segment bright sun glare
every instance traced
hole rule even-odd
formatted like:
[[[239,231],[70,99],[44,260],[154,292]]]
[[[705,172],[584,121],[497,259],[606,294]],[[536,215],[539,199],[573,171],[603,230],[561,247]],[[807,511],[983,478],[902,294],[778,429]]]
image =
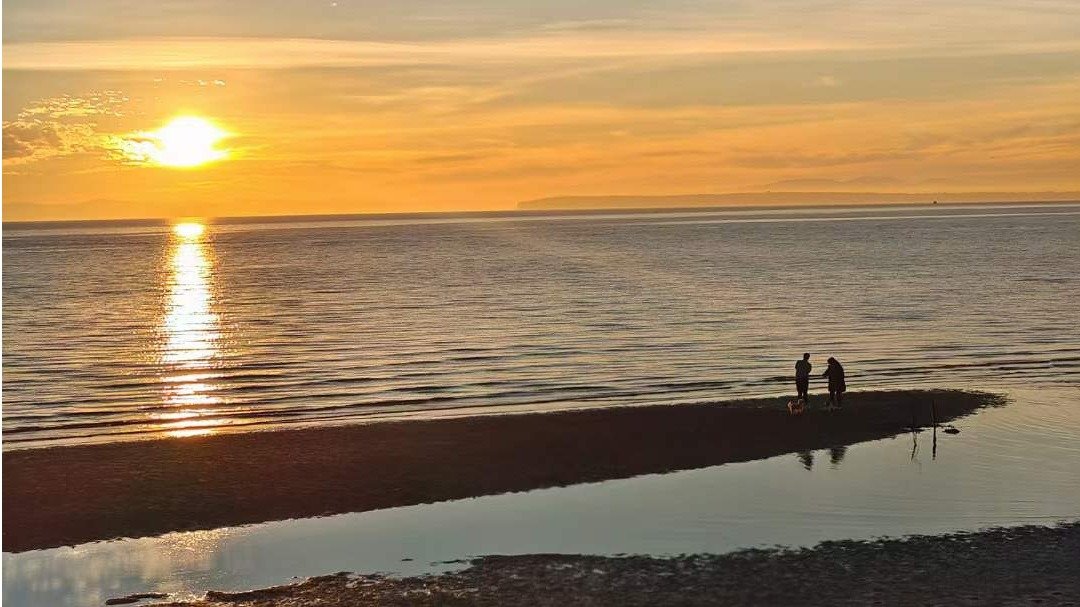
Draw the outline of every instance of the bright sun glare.
[[[184,168],[194,167],[226,158],[228,154],[226,150],[217,149],[217,145],[230,134],[206,119],[192,116],[176,117],[158,130],[140,133],[134,138],[128,139],[124,150],[131,159],[169,167]]]
[[[175,224],[173,230],[176,235],[186,239],[195,239],[202,235],[205,230],[205,226],[203,224],[190,222]]]

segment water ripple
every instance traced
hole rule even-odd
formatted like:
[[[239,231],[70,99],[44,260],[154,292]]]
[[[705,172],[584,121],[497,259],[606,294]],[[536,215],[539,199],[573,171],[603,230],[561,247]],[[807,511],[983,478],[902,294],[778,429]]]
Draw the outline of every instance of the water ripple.
[[[430,222],[356,220],[211,225],[201,237],[182,238],[163,226],[84,224],[56,229],[4,227],[4,430],[8,449],[135,439],[179,433],[244,430],[389,419],[640,404],[699,402],[787,393],[794,358],[809,350],[817,368],[831,354],[844,361],[853,389],[947,386],[979,388],[1074,385],[1080,383],[1080,319],[1074,286],[1080,282],[1080,217],[1073,212],[982,208],[977,213],[889,210],[890,221],[874,221],[875,211],[818,212],[809,224],[803,211],[746,213],[729,222],[722,214],[688,215],[622,215]]]

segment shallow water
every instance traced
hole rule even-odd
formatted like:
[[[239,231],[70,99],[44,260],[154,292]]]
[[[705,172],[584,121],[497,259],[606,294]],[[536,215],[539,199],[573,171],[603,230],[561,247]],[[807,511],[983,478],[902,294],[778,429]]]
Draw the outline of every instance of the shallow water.
[[[1046,524],[1080,517],[1080,388],[1010,390],[1011,402],[1005,407],[988,409],[956,422],[959,435],[934,434],[927,432],[831,449],[674,473],[330,517],[287,521],[3,555],[3,596],[5,605],[99,606],[105,598],[143,591],[164,591],[180,597],[201,595],[207,589],[241,590],[284,583],[294,578],[343,571],[421,573],[463,566],[437,562],[487,554],[566,553],[614,554],[623,553],[668,554],[727,551],[754,546],[807,546],[825,540],[949,532],[1019,524]]]
[[[263,219],[209,223],[204,235],[184,237],[155,222],[4,225],[3,262],[4,449],[374,420],[597,406],[710,401],[787,393],[794,359],[809,350],[819,371],[830,354],[844,360],[852,388],[1063,386],[1080,384],[1080,205],[971,206],[852,208],[645,213]]]

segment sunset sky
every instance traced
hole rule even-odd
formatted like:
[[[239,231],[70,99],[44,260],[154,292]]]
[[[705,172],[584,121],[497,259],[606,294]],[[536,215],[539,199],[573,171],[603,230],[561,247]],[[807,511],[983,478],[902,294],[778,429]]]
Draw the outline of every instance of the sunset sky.
[[[626,0],[524,2],[519,0],[280,1],[276,0],[5,0],[3,10],[3,219],[9,220],[506,209],[525,199],[559,195],[686,194],[771,190],[905,191],[915,192],[1080,190],[1080,3],[1073,0],[679,0],[662,3]],[[177,116],[189,120],[164,129]]]

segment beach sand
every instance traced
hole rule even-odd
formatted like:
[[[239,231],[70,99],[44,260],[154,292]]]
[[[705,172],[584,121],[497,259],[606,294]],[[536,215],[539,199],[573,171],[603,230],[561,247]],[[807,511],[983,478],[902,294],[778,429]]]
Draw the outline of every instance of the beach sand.
[[[983,393],[939,390],[851,393],[842,412],[811,411],[796,417],[788,415],[785,397],[709,404],[598,409],[569,412],[487,416],[444,420],[394,422],[270,432],[257,432],[6,452],[3,456],[3,550],[13,552],[109,539],[377,509],[696,468],[859,442],[904,433],[915,415],[917,426],[930,424],[930,403],[934,401],[938,422],[948,422],[985,406],[1003,404],[1002,397]]]
[[[921,536],[868,542],[850,541],[828,542],[803,550],[747,550],[724,555],[697,555],[672,558],[551,555],[491,556],[476,559],[468,569],[447,574],[399,579],[341,574],[319,577],[296,585],[239,593],[209,593],[204,601],[172,604],[176,607],[364,606],[513,605],[544,606],[581,605],[796,605],[805,607],[847,605],[1080,605],[1080,524],[1074,523],[1051,528],[1031,526],[940,536]]]

